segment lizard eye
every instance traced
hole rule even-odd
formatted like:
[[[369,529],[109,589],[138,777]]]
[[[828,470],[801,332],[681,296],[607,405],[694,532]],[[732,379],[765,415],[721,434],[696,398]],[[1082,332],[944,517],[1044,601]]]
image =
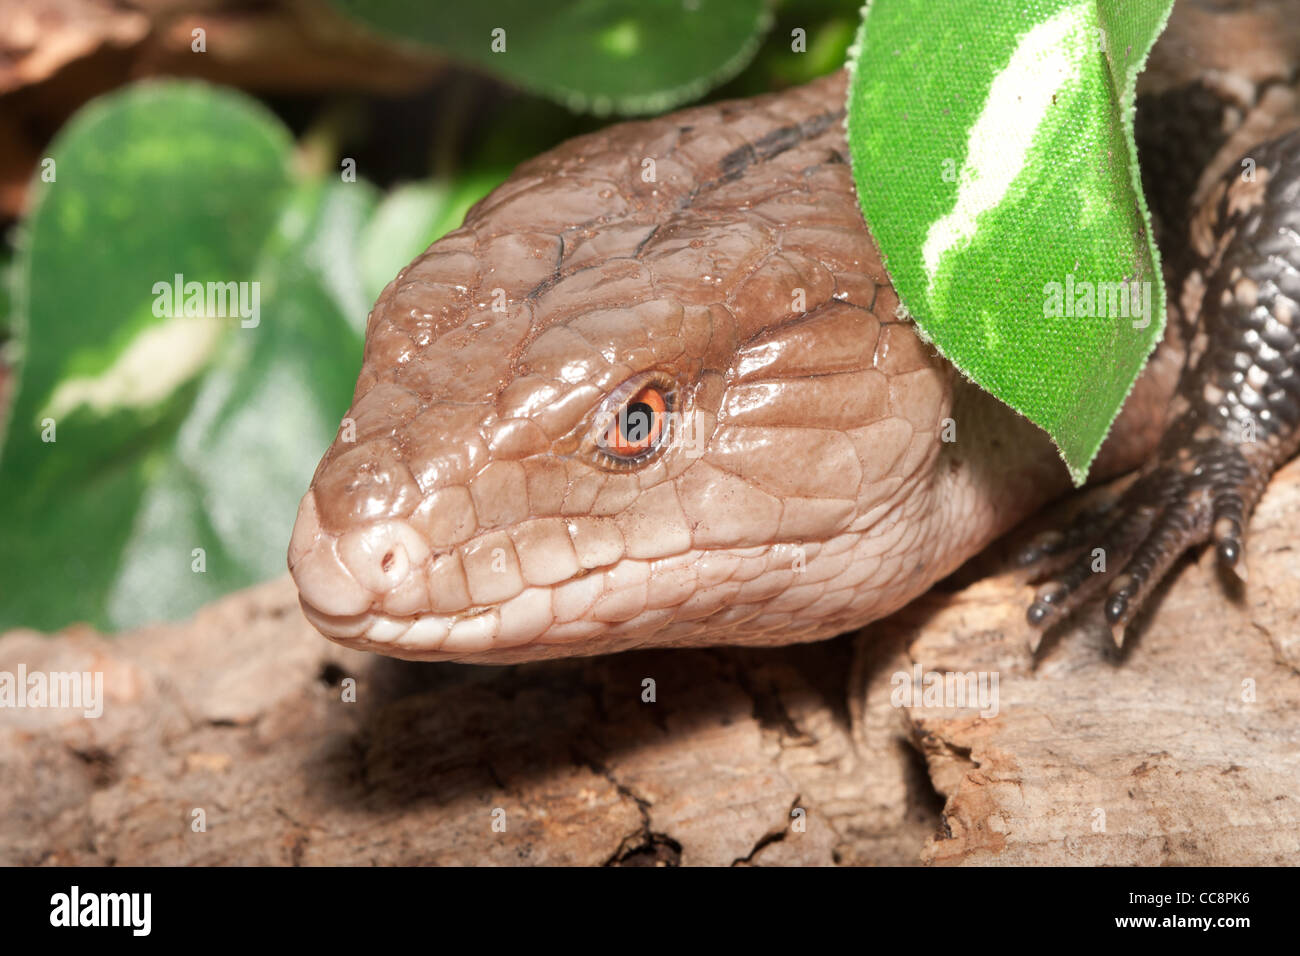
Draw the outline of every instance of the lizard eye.
[[[603,419],[596,442],[599,452],[610,464],[623,465],[639,463],[650,458],[664,444],[669,432],[669,416],[673,408],[673,393],[670,383],[659,381],[657,377],[647,381],[643,378],[627,383],[610,395],[605,407],[608,418]]]

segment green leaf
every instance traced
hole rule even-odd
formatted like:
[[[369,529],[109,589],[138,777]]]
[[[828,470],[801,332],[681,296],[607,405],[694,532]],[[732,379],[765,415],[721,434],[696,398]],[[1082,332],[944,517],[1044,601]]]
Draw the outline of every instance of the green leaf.
[[[18,625],[52,629],[79,619],[103,628],[186,614],[210,598],[280,570],[295,503],[348,401],[360,348],[359,326],[369,304],[347,236],[357,236],[375,201],[372,190],[360,184],[292,187],[289,173],[290,139],[278,120],[243,96],[192,82],[139,85],[96,101],[76,116],[51,145],[57,180],[39,186],[18,258],[21,375],[0,468],[0,629]],[[244,310],[216,305],[196,315],[167,314],[163,292],[179,273],[187,283],[242,283]],[[193,571],[194,549],[202,548],[205,570]]]
[[[937,348],[970,378],[1045,429],[1057,444],[1075,482],[1080,483],[1163,328],[1166,298],[1137,167],[1132,127],[1136,76],[1167,19],[1173,0],[971,0],[958,6],[918,0],[873,0],[859,31],[848,104],[849,139],[861,205],[902,301]]]
[[[335,6],[355,19],[396,37],[417,40],[452,57],[481,67],[516,84],[559,100],[572,109],[600,114],[658,112],[697,97],[738,72],[752,57],[769,22],[768,0],[568,0],[541,4],[535,0],[479,0],[473,3],[429,3],[412,0],[332,0]]]
[[[4,246],[0,251],[0,343],[4,342],[11,334],[12,326],[12,315],[14,303],[13,284],[12,251]]]
[[[355,238],[373,211],[376,196],[368,185],[307,183],[296,190],[270,238],[256,274],[262,293],[260,323],[253,329],[236,328],[198,383],[194,399],[176,433],[156,449],[155,472],[141,501],[133,532],[117,565],[108,603],[108,621],[119,628],[159,619],[174,619],[229,591],[280,573],[298,501],[347,407],[362,346],[360,327],[370,304],[357,271]],[[207,570],[200,575],[192,572],[190,556],[194,547],[205,549]]]

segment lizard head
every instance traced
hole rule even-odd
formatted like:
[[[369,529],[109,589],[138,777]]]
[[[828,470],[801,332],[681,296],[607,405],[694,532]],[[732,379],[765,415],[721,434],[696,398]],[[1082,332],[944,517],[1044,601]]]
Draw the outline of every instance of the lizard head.
[[[388,285],[369,316],[363,365],[352,406],[302,502],[288,556],[304,610],[318,630],[343,643],[406,658],[498,662],[665,645],[729,642],[785,643],[831,635],[899,600],[907,522],[883,529],[882,515],[922,506],[911,490],[933,456],[949,386],[939,363],[895,315],[896,299],[855,203],[836,103],[835,78],[776,98],[701,108],[575,140],[525,165]]]

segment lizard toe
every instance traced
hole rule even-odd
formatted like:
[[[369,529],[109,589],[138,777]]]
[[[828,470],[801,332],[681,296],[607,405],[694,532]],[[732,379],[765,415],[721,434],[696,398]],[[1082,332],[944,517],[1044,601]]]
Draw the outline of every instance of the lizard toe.
[[[1025,614],[1029,623],[1040,630],[1082,608],[1104,587],[1101,609],[1116,644],[1122,646],[1127,629],[1160,582],[1185,553],[1205,543],[1214,543],[1219,562],[1244,579],[1245,522],[1263,487],[1259,468],[1228,440],[1215,437],[1172,446],[1108,509],[1106,523],[1086,530],[1086,519],[1053,537],[1039,536],[1020,555],[1044,551],[1041,540],[1071,541],[1069,558],[1050,580],[1040,585]]]

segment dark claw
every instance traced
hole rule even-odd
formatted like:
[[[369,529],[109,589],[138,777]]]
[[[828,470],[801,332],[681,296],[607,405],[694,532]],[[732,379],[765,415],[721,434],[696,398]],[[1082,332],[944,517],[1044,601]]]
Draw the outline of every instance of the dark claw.
[[[1061,605],[1068,593],[1068,589],[1064,584],[1057,582],[1050,582],[1040,587],[1036,595],[1036,602],[1045,605]]]
[[[1105,616],[1108,622],[1113,625],[1120,623],[1128,609],[1130,596],[1126,589],[1109,596],[1105,604]]]
[[[1032,626],[1037,627],[1041,625],[1048,619],[1053,610],[1038,602],[1034,602],[1027,609],[1026,616],[1028,623]]]
[[[1066,534],[1058,530],[1043,532],[1034,539],[1017,555],[1016,562],[1018,566],[1024,568],[1038,563],[1044,559],[1059,553],[1064,549],[1066,541]]]
[[[1057,578],[1039,589],[1027,612],[1027,621],[1037,628],[1084,605],[1092,593],[1109,581],[1101,609],[1117,645],[1122,646],[1125,628],[1167,571],[1187,549],[1212,540],[1221,561],[1244,579],[1243,544],[1237,513],[1245,513],[1254,502],[1239,490],[1251,481],[1249,468],[1242,462],[1230,461],[1235,467],[1222,466],[1240,452],[1214,438],[1197,441],[1191,448],[1193,459],[1213,461],[1218,467],[1184,470],[1155,464],[1123,494],[1113,510],[1113,519],[1103,527],[1094,527],[1089,537],[1076,550],[1077,556]],[[1105,571],[1093,572],[1090,555],[1099,547],[1106,552],[1108,565]],[[1165,448],[1160,460],[1170,461],[1182,448]]]

